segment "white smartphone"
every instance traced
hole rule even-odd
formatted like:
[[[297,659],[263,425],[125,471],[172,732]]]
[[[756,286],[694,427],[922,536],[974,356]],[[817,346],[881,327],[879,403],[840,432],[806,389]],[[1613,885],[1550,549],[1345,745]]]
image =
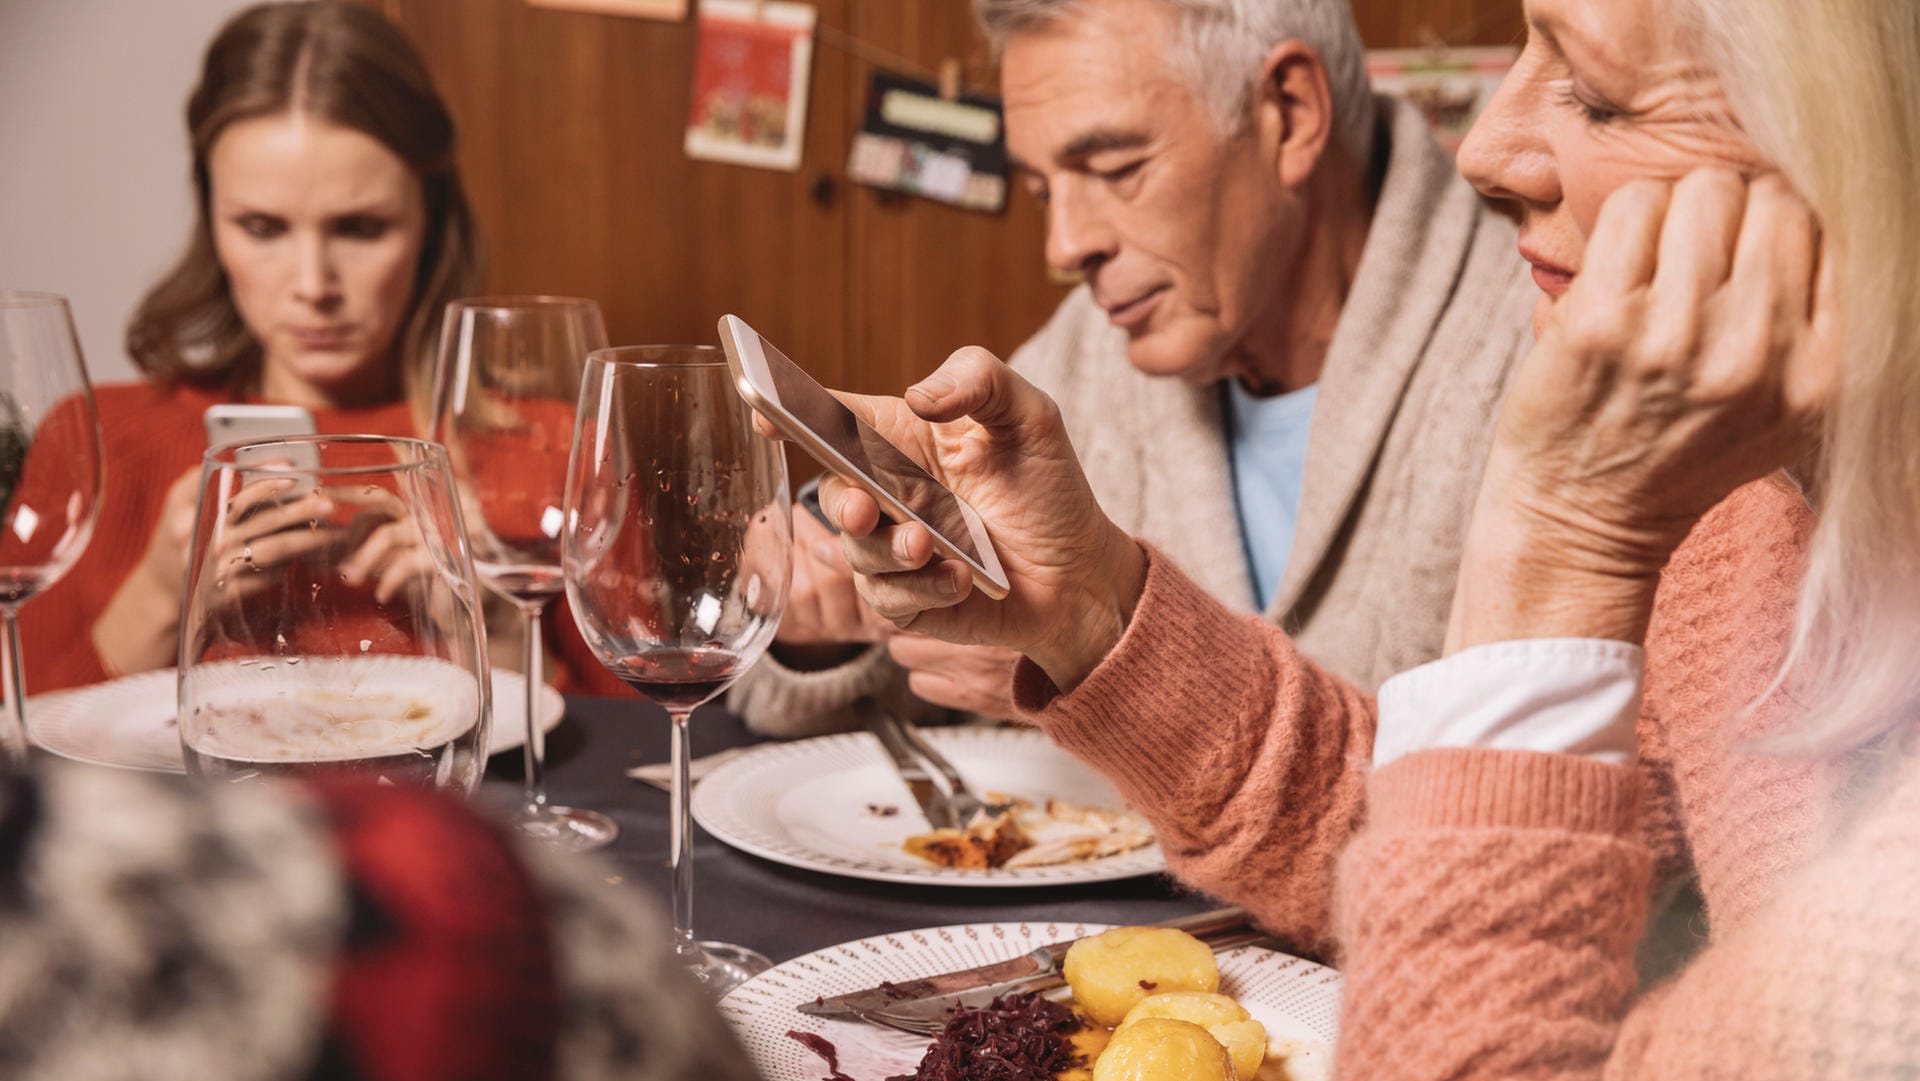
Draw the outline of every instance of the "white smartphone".
[[[304,407],[288,405],[236,404],[210,405],[203,415],[210,448],[237,442],[255,442],[318,434],[313,414]],[[235,455],[236,466],[273,463],[291,466],[294,472],[317,469],[320,463],[318,449],[309,445],[293,444],[288,446],[251,448]],[[296,485],[295,493],[312,490],[317,482],[309,471]]]
[[[917,522],[930,531],[938,552],[967,564],[977,587],[991,598],[1004,598],[1010,585],[985,527],[977,512],[864,422],[762,336],[737,317],[728,314],[720,320],[720,337],[739,392],[753,408],[823,465],[869,492],[895,522]]]

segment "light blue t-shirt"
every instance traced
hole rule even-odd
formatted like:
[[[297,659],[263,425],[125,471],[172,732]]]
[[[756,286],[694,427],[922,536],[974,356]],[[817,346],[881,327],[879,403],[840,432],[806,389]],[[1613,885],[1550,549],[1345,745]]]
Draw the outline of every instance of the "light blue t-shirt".
[[[1317,384],[1278,396],[1262,398],[1251,395],[1236,379],[1226,382],[1225,407],[1233,482],[1241,536],[1253,578],[1255,609],[1264,611],[1278,591],[1292,547],[1303,480],[1309,428],[1317,395]]]

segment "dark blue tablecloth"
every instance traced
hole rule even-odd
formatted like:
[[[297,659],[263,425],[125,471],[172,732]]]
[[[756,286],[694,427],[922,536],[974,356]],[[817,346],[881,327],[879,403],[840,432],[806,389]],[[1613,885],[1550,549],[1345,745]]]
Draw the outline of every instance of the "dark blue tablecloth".
[[[695,840],[695,929],[699,935],[757,948],[776,962],[847,940],[906,929],[969,922],[1033,920],[1150,923],[1216,906],[1210,899],[1183,891],[1163,876],[1079,886],[990,889],[872,882],[797,869],[741,853],[699,830]],[[640,701],[569,697],[566,718],[548,737],[549,791],[555,802],[593,808],[614,817],[622,835],[603,855],[617,875],[668,902],[668,797],[664,792],[625,776],[627,767],[667,759],[670,726],[662,709]],[[691,724],[695,756],[755,741],[738,719],[714,705],[697,711]],[[520,787],[520,757],[503,753],[492,762],[480,800],[510,806]]]

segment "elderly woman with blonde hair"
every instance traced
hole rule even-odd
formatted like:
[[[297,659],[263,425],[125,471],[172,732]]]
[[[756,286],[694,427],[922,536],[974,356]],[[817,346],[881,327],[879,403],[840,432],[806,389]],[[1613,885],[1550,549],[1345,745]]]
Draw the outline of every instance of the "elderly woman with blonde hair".
[[[963,351],[901,401],[860,400],[882,431],[918,452],[988,520],[1015,586],[1004,603],[976,596],[912,526],[880,528],[872,501],[842,485],[826,493],[870,604],[915,632],[1021,649],[1020,702],[1043,727],[1147,804],[1171,845],[1289,932],[1336,940],[1348,979],[1339,1069],[1350,1077],[1915,1077],[1920,1063],[1920,804],[1920,560],[1920,207],[1908,190],[1920,129],[1920,6],[1876,0],[1527,0],[1528,47],[1461,153],[1462,169],[1486,194],[1518,205],[1523,255],[1542,289],[1535,346],[1508,394],[1467,542],[1445,659],[1389,680],[1375,704],[1322,675],[1272,629],[1228,616],[1151,550],[1117,533],[1092,501],[1047,399],[979,351]],[[1709,909],[1711,943],[1674,978],[1639,992],[1632,960],[1654,877],[1690,856]],[[1272,724],[1282,710],[1319,718],[1302,727]]]

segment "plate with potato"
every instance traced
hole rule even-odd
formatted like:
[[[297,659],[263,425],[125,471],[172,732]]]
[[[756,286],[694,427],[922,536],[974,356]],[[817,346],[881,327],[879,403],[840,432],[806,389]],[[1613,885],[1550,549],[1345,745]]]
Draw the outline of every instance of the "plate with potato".
[[[1175,929],[1034,922],[968,924],[881,935],[835,946],[788,961],[737,987],[719,1005],[766,1081],[818,1081],[837,1073],[855,1081],[967,1081],[970,1055],[1028,1063],[1030,1081],[1302,1081],[1332,1077],[1341,976],[1327,967],[1273,950],[1248,945],[1216,954],[1203,943]],[[1008,959],[1049,943],[1077,939],[1063,967],[1070,986],[1034,996],[1010,996],[986,1010],[959,1014],[939,1038],[922,1037],[857,1021],[809,1017],[795,1009],[802,1002]]]

